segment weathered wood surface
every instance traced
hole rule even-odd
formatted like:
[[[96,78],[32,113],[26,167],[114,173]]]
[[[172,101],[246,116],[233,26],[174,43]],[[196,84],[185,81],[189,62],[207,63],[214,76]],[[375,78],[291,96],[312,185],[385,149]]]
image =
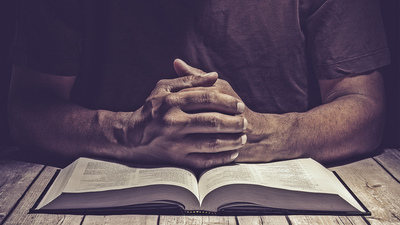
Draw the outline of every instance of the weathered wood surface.
[[[289,220],[288,217],[284,216],[239,216],[237,219],[238,225],[250,225],[248,224],[254,225],[258,225],[256,224],[263,225],[269,225],[267,224],[273,225],[277,224],[282,225],[289,224]]]
[[[400,181],[400,150],[398,149],[386,149],[383,154],[381,154],[373,158],[380,164],[398,181]]]
[[[159,216],[136,215],[114,215],[100,216],[96,216],[90,215],[92,216],[86,216],[84,217],[82,225],[116,225],[114,224],[123,225],[139,224],[142,225],[157,225]]]
[[[22,199],[5,222],[8,224],[58,224],[58,225],[65,224],[80,224],[82,220],[83,216],[69,215],[40,214],[30,214],[28,213],[43,191],[51,179],[54,175],[56,168],[52,167],[45,167],[35,181],[29,188]]]
[[[347,217],[343,216],[290,216],[289,218],[291,222],[291,224],[299,224],[303,225],[308,224],[331,225],[331,224],[344,225],[354,225],[363,224],[363,225],[367,224],[362,217],[358,216],[351,216]]]
[[[366,217],[369,223],[374,224],[384,224],[391,223],[393,224],[400,223],[400,184],[385,170],[392,170],[393,168],[386,169],[380,166],[374,159],[370,158],[354,163],[343,166],[333,168],[358,197],[365,206],[371,211],[372,215]]]
[[[1,159],[0,162],[0,224],[14,208],[18,204],[20,200],[24,195],[26,191],[40,172],[44,166],[40,165],[22,162],[11,160],[7,160]]]
[[[39,164],[0,158],[0,225],[5,224],[81,224],[85,225],[92,224],[147,224],[152,225],[179,224],[236,224],[240,225],[253,224],[357,224],[400,224],[400,151],[396,149],[388,149],[378,156],[342,166],[329,168],[335,170],[351,189],[355,192],[358,197],[371,212],[373,216],[303,216],[299,215],[293,216],[248,216],[228,217],[206,216],[173,216],[119,215],[96,216],[92,215],[74,215],[28,214],[29,210],[33,205],[55,172],[56,168]],[[5,149],[0,147],[0,156],[4,155]]]

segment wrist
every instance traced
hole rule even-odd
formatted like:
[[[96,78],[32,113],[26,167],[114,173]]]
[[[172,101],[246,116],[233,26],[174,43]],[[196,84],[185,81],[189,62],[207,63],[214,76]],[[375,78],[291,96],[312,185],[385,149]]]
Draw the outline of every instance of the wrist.
[[[240,152],[240,156],[247,161],[260,161],[264,162],[280,160],[303,157],[303,154],[294,137],[298,138],[299,126],[300,117],[300,113],[278,114],[266,114],[253,112],[247,109],[245,113],[245,116],[249,122],[248,128],[246,132],[248,138],[246,144]]]

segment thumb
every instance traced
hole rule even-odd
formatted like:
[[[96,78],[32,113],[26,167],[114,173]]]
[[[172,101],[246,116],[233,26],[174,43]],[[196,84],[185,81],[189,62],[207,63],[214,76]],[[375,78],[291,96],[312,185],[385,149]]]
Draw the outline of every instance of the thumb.
[[[176,72],[179,76],[183,76],[194,75],[201,76],[207,73],[201,70],[190,66],[180,59],[175,59],[173,65]]]

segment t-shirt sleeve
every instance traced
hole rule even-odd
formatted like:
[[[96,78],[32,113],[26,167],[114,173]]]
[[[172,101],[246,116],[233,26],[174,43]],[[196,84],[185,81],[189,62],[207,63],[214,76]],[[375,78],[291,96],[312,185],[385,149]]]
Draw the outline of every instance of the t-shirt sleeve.
[[[380,12],[379,0],[326,0],[306,21],[307,42],[310,55],[315,73],[318,79],[332,79],[339,78],[352,73],[361,73],[372,70],[377,69],[390,63],[390,56],[382,20]]]
[[[67,3],[60,4],[61,1],[45,0],[23,0],[18,8],[15,38],[11,50],[11,61],[14,64],[46,73],[64,76],[75,76],[79,74],[82,48],[82,32],[80,28],[80,24],[81,14],[79,8],[79,2],[72,0]]]

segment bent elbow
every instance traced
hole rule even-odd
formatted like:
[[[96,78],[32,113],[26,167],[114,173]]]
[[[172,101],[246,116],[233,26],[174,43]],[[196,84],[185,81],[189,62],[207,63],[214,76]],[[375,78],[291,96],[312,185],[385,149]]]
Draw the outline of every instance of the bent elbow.
[[[363,149],[362,151],[366,154],[373,154],[379,151],[383,138],[385,119],[385,112],[383,104],[382,105],[382,106],[376,108],[374,115],[368,120],[367,125],[363,128],[361,144],[360,145]]]

